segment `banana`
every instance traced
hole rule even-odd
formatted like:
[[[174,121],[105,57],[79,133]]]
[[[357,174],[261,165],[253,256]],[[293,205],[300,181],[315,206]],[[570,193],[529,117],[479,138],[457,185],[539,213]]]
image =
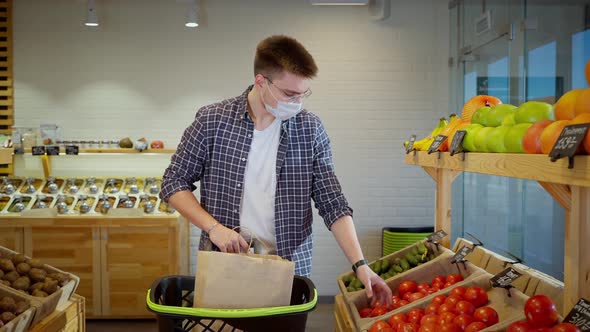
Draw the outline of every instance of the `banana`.
[[[434,140],[435,137],[448,125],[448,121],[444,117],[439,119],[438,125],[433,129],[429,135],[424,138],[420,140],[415,141],[413,145],[412,150],[423,151],[427,151],[430,146]],[[404,148],[407,148],[409,141],[405,141],[403,144]]]

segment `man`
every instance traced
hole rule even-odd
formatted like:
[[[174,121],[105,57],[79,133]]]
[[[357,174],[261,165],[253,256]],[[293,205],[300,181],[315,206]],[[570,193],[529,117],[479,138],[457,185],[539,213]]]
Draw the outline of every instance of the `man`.
[[[352,219],[352,210],[348,205],[335,174],[329,139],[319,117],[301,108],[303,100],[311,94],[310,81],[317,73],[317,66],[308,51],[295,39],[284,36],[272,36],[260,42],[257,47],[254,63],[254,83],[240,96],[201,108],[197,113],[194,121],[185,131],[164,175],[160,197],[170,204],[202,231],[199,249],[217,249],[224,252],[233,253],[246,251],[249,246],[244,237],[234,230],[238,227],[248,228],[262,244],[264,252],[278,255],[295,262],[295,274],[309,276],[311,272],[312,246],[312,198],[325,223],[332,233],[361,281],[366,287],[367,295],[383,303],[391,303],[391,291],[380,277],[370,269],[363,257]],[[196,181],[200,181],[201,204],[192,193]]]

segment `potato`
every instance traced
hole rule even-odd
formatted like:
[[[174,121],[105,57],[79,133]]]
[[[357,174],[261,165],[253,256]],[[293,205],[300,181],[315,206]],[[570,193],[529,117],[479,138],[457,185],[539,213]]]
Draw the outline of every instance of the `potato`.
[[[3,278],[3,279],[12,283],[17,280],[20,277],[18,273],[19,272],[13,271],[6,273]]]
[[[14,312],[16,308],[16,303],[14,299],[10,297],[5,297],[0,300],[0,311],[5,312]]]
[[[22,263],[26,262],[26,258],[25,255],[21,254],[16,254],[18,255],[13,256],[11,260],[15,266],[21,263]]]
[[[30,305],[24,301],[20,301],[16,303],[16,306],[15,313],[17,316],[21,314],[30,308]]]
[[[16,316],[11,312],[5,312],[0,315],[0,320],[4,322],[5,324],[9,322],[15,318]]]
[[[48,295],[47,293],[41,290],[34,290],[31,295],[37,297],[47,297]]]
[[[47,273],[45,270],[32,267],[29,273],[29,277],[30,277],[32,281],[39,282],[43,282],[45,279],[47,275]]]
[[[4,258],[0,259],[0,269],[1,269],[5,272],[9,272],[15,270],[15,267],[12,261],[7,259],[2,259]]]
[[[21,263],[19,263],[16,267],[16,271],[21,275],[27,275],[29,272],[31,268],[32,267],[28,264],[23,262]]]

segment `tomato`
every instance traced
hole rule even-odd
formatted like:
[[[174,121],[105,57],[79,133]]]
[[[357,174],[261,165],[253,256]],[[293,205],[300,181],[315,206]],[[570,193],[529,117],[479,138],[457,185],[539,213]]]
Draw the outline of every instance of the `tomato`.
[[[425,314],[437,314],[438,312],[438,308],[440,305],[435,303],[431,303],[424,309]]]
[[[397,332],[418,332],[418,331],[420,327],[418,324],[412,323],[403,323],[398,326]]]
[[[364,308],[360,310],[359,309],[359,314],[361,318],[365,318],[370,317],[371,313],[373,309],[369,308]]]
[[[431,285],[431,288],[440,289],[438,290],[442,289],[445,283],[446,282],[436,282]]]
[[[558,318],[558,313],[555,305],[551,299],[544,295],[536,295],[531,297],[526,301],[524,309],[525,315],[530,325],[534,327],[538,327],[551,326],[557,322]]]
[[[410,296],[414,293],[412,292],[407,292],[405,293],[404,293],[402,297],[403,299],[404,300],[409,302]]]
[[[426,291],[427,295],[430,295],[435,293],[439,291],[439,289],[434,288],[430,288]]]
[[[418,332],[437,332],[438,330],[438,325],[435,323],[428,323],[426,324],[421,324],[420,329],[419,328]]]
[[[439,314],[439,315],[445,312],[450,312],[454,313],[455,311],[455,307],[453,304],[447,303],[445,303],[438,307],[437,313]]]
[[[459,302],[463,300],[462,298],[454,295],[450,295],[444,302],[450,304],[454,306]]]
[[[580,330],[577,326],[570,323],[562,323],[553,327],[552,331],[555,332],[580,332]]]
[[[402,313],[398,313],[391,316],[388,321],[389,325],[393,327],[397,326],[397,324],[407,322],[406,316]]]
[[[477,308],[486,304],[487,304],[488,300],[488,296],[485,290],[482,288],[478,286],[474,286],[467,288],[463,297],[464,299],[465,300],[470,302]]]
[[[436,295],[431,302],[432,304],[436,304],[440,305],[444,303],[446,300],[446,296],[444,295]]]
[[[422,309],[416,308],[418,309],[413,309],[408,312],[407,315],[407,322],[412,323],[419,324],[421,320],[424,315],[424,311]]]
[[[465,328],[464,332],[476,332],[486,328],[487,327],[484,323],[480,322],[474,322],[470,324]]]
[[[392,303],[394,303],[401,300],[401,297],[397,295],[393,295],[392,298]]]
[[[416,292],[417,288],[417,284],[413,281],[402,281],[398,287],[398,292],[402,298],[405,293],[411,293]]]
[[[465,314],[460,314],[453,319],[453,323],[457,324],[463,331],[469,324],[471,324],[474,320],[474,318],[472,316]]]
[[[464,280],[464,279],[461,275],[457,274],[451,274],[446,277],[446,282],[449,283],[454,284]]]
[[[458,297],[462,299],[464,294],[466,290],[466,288],[462,286],[458,286],[451,290],[450,295],[453,295]]]
[[[437,315],[430,314],[428,315],[423,316],[420,322],[421,325],[429,324],[431,323],[438,324],[439,322],[439,316]]]
[[[399,308],[400,307],[404,306],[410,303],[406,300],[400,300],[398,304],[399,304]]]
[[[485,323],[488,327],[495,324],[499,322],[499,317],[497,312],[492,308],[488,306],[477,308],[473,315],[474,318],[476,322],[477,321]]]
[[[381,307],[382,305],[380,301],[376,301],[372,303],[371,306],[373,308]]]
[[[370,327],[369,332],[381,332],[386,328],[391,328],[389,324],[384,321],[377,321]]]
[[[436,276],[435,276],[432,281],[432,284],[439,283],[445,284],[444,283],[446,282],[446,278],[444,276],[440,275]]]
[[[438,327],[437,332],[462,332],[462,329],[457,325],[453,323],[446,323],[442,324]]]
[[[458,302],[455,306],[455,310],[458,314],[462,314],[473,315],[476,309],[474,305],[470,302],[463,300]]]
[[[440,324],[447,323],[452,323],[454,319],[456,316],[454,313],[450,312],[445,312],[439,315],[439,322]]]
[[[452,286],[453,284],[450,282],[446,282],[443,286],[442,288],[447,288]]]
[[[552,332],[552,328],[550,327],[536,327],[538,328],[533,328],[529,331],[534,332]]]
[[[427,295],[421,292],[416,292],[410,295],[408,300],[410,303],[418,300],[425,297]]]
[[[380,316],[387,313],[388,311],[385,307],[381,306],[382,307],[377,307],[372,310],[370,314],[370,317],[375,317]]]
[[[530,332],[532,328],[528,322],[526,321],[518,321],[509,325],[507,329],[506,328],[506,332]]]
[[[423,292],[421,291],[425,292],[430,289],[430,286],[426,283],[422,283],[417,285],[417,290]]]

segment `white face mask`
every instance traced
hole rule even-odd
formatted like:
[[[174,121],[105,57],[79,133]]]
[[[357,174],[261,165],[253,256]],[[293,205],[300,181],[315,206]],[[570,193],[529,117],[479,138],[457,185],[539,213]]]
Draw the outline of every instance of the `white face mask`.
[[[278,100],[272,93],[267,83],[268,90],[274,99],[277,100],[277,106],[273,107],[265,102],[261,93],[261,98],[265,106],[267,111],[277,118],[283,121],[287,120],[295,116],[301,112],[303,103],[302,102],[296,103],[290,103]]]

